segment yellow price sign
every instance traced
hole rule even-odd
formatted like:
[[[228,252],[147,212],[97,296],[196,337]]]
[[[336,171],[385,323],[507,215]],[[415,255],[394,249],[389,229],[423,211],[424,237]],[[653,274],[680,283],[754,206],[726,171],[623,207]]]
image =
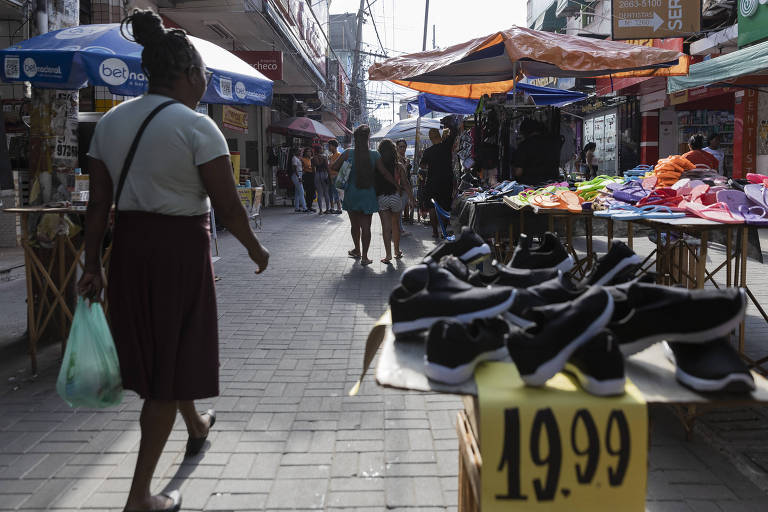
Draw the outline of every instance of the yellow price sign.
[[[646,406],[639,392],[628,382],[626,394],[618,397],[596,397],[585,392],[568,377],[559,373],[542,388],[525,387],[514,365],[509,363],[487,363],[477,369],[476,378],[480,408],[480,444],[483,463],[481,503],[484,512],[499,510],[534,511],[644,511],[647,476],[647,448],[648,438]]]

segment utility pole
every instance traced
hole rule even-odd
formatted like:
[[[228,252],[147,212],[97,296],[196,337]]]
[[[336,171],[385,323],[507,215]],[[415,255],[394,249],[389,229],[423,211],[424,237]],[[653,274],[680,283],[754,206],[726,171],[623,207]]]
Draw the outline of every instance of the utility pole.
[[[394,125],[395,121],[395,93],[393,90],[392,95],[392,122]]]
[[[362,108],[360,85],[359,86],[360,59],[362,36],[363,19],[366,0],[361,0],[358,13],[356,41],[355,44],[355,52],[353,58],[352,83],[351,96],[351,103],[352,107],[359,119],[362,118]]]
[[[426,45],[428,29],[428,22],[429,4],[429,0],[426,0],[425,13],[424,21],[424,25],[423,42],[422,51],[426,51]]]
[[[432,46],[434,50],[436,47],[436,37],[435,33],[436,31],[435,24],[433,24],[433,31]]]

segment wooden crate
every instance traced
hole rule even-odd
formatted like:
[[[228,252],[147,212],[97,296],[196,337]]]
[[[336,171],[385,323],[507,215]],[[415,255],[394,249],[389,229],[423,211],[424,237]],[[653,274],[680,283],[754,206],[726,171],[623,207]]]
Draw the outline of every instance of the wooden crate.
[[[460,411],[457,415],[457,431],[459,447],[458,502],[458,512],[477,512],[481,511],[480,502],[482,458],[471,423],[466,411]]]

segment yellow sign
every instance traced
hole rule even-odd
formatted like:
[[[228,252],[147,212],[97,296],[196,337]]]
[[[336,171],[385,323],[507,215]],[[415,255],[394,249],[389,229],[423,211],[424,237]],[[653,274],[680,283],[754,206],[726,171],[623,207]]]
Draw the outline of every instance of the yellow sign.
[[[475,373],[480,407],[481,453],[483,461],[481,503],[484,512],[503,511],[538,511],[643,512],[645,508],[648,438],[646,406],[635,386],[628,382],[625,396],[605,398],[589,395],[565,374],[558,374],[542,388],[525,387],[513,363],[495,363],[482,364]]]
[[[248,114],[244,111],[228,105],[223,105],[223,125],[227,128],[231,130],[246,134],[248,130]]]

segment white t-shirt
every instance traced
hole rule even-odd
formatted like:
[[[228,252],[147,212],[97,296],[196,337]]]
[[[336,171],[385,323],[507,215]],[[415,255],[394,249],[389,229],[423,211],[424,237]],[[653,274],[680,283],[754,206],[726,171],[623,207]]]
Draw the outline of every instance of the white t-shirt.
[[[138,146],[121,194],[119,206],[120,211],[140,211],[179,216],[194,216],[210,212],[210,202],[199,173],[198,166],[230,153],[226,141],[220,130],[210,118],[189,108],[180,102],[167,107],[157,114],[147,126]],[[150,94],[121,103],[105,114],[95,128],[88,155],[105,163],[111,177],[115,193],[127,153],[139,128],[151,111],[171,98],[160,95]]]
[[[292,164],[294,171],[297,175],[298,178],[302,178],[303,170],[303,164],[300,158],[299,157],[294,155],[292,158]]]
[[[711,147],[706,147],[702,150],[709,153],[712,155],[718,160],[719,164],[718,172],[722,175],[724,170],[723,163],[724,165],[724,153],[722,150],[710,148]]]

